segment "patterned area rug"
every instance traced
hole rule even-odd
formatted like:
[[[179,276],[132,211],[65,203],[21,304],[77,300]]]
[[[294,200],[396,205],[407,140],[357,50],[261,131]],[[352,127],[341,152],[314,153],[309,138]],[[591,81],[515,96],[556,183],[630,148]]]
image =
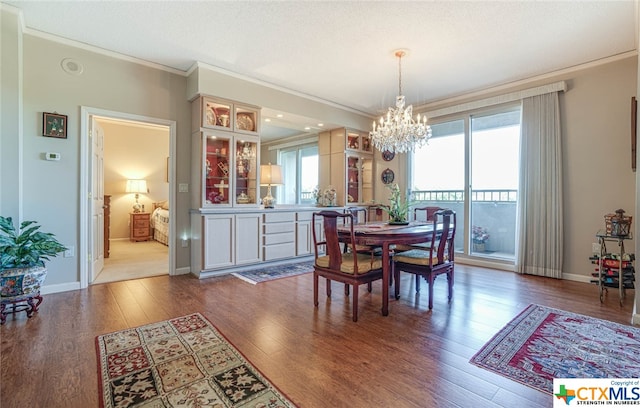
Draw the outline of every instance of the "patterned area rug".
[[[101,396],[101,407],[241,407],[296,407],[235,349],[213,325],[199,313],[195,314],[99,336],[96,340],[99,364],[99,383]]]
[[[471,359],[471,363],[546,393],[553,394],[553,378],[640,378],[640,329],[582,315],[536,305],[530,305],[497,334]]]
[[[247,271],[235,273],[231,275],[238,277],[238,278],[250,283],[255,284],[276,279],[284,278],[311,272],[313,272],[314,261],[309,261],[300,263],[268,267]]]

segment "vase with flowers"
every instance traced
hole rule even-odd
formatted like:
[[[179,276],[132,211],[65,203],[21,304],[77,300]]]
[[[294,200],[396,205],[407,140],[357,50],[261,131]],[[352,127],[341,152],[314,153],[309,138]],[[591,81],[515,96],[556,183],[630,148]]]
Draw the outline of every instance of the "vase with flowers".
[[[482,227],[478,226],[472,226],[472,240],[473,248],[474,252],[485,252],[486,248],[486,243],[490,237],[489,233],[487,228]]]
[[[389,224],[409,224],[409,210],[412,204],[411,200],[402,198],[402,195],[398,184],[396,183],[388,186],[391,190],[391,194],[389,199],[390,203],[389,208],[382,208],[389,215]]]

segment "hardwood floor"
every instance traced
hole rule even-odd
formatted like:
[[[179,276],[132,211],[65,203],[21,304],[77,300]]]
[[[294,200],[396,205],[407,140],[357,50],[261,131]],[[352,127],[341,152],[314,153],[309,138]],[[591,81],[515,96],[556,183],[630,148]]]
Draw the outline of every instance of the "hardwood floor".
[[[622,308],[614,291],[601,305],[594,285],[529,276],[457,264],[453,302],[446,303],[446,279],[436,279],[434,309],[428,312],[425,282],[421,294],[415,296],[413,275],[402,274],[401,299],[390,301],[390,315],[381,317],[380,281],[375,283],[373,293],[361,290],[359,321],[352,322],[349,300],[335,282],[332,300],[323,296],[317,309],[313,307],[312,273],[253,285],[230,276],[200,280],[190,276],[164,276],[96,285],[84,290],[46,295],[39,312],[28,320],[24,312],[8,319],[1,329],[1,356],[0,407],[99,407],[95,339],[97,335],[183,315],[197,311],[207,316],[240,351],[293,401],[301,407],[552,407],[552,397],[472,365],[468,361],[495,333],[531,302],[627,324],[631,321],[633,290]]]

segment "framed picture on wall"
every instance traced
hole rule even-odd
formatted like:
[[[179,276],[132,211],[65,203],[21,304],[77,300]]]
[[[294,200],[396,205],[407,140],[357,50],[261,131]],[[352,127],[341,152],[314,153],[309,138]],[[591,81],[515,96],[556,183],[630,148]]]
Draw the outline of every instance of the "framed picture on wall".
[[[43,136],[59,138],[67,139],[67,115],[63,115],[55,113],[51,113],[43,112]]]

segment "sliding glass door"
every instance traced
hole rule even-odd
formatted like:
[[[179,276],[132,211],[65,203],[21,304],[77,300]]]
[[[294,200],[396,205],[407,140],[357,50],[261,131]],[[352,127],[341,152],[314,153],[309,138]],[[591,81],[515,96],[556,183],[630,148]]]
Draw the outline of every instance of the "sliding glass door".
[[[470,254],[479,255],[510,259],[515,259],[516,224],[518,191],[519,159],[520,109],[471,117],[471,150],[470,193],[471,225]]]
[[[470,115],[431,125],[433,136],[429,143],[412,153],[410,163],[410,191],[417,202],[416,206],[434,206],[453,209],[457,216],[456,250],[473,256],[512,260],[515,256],[515,232],[518,191],[520,115],[520,105],[492,111]]]

